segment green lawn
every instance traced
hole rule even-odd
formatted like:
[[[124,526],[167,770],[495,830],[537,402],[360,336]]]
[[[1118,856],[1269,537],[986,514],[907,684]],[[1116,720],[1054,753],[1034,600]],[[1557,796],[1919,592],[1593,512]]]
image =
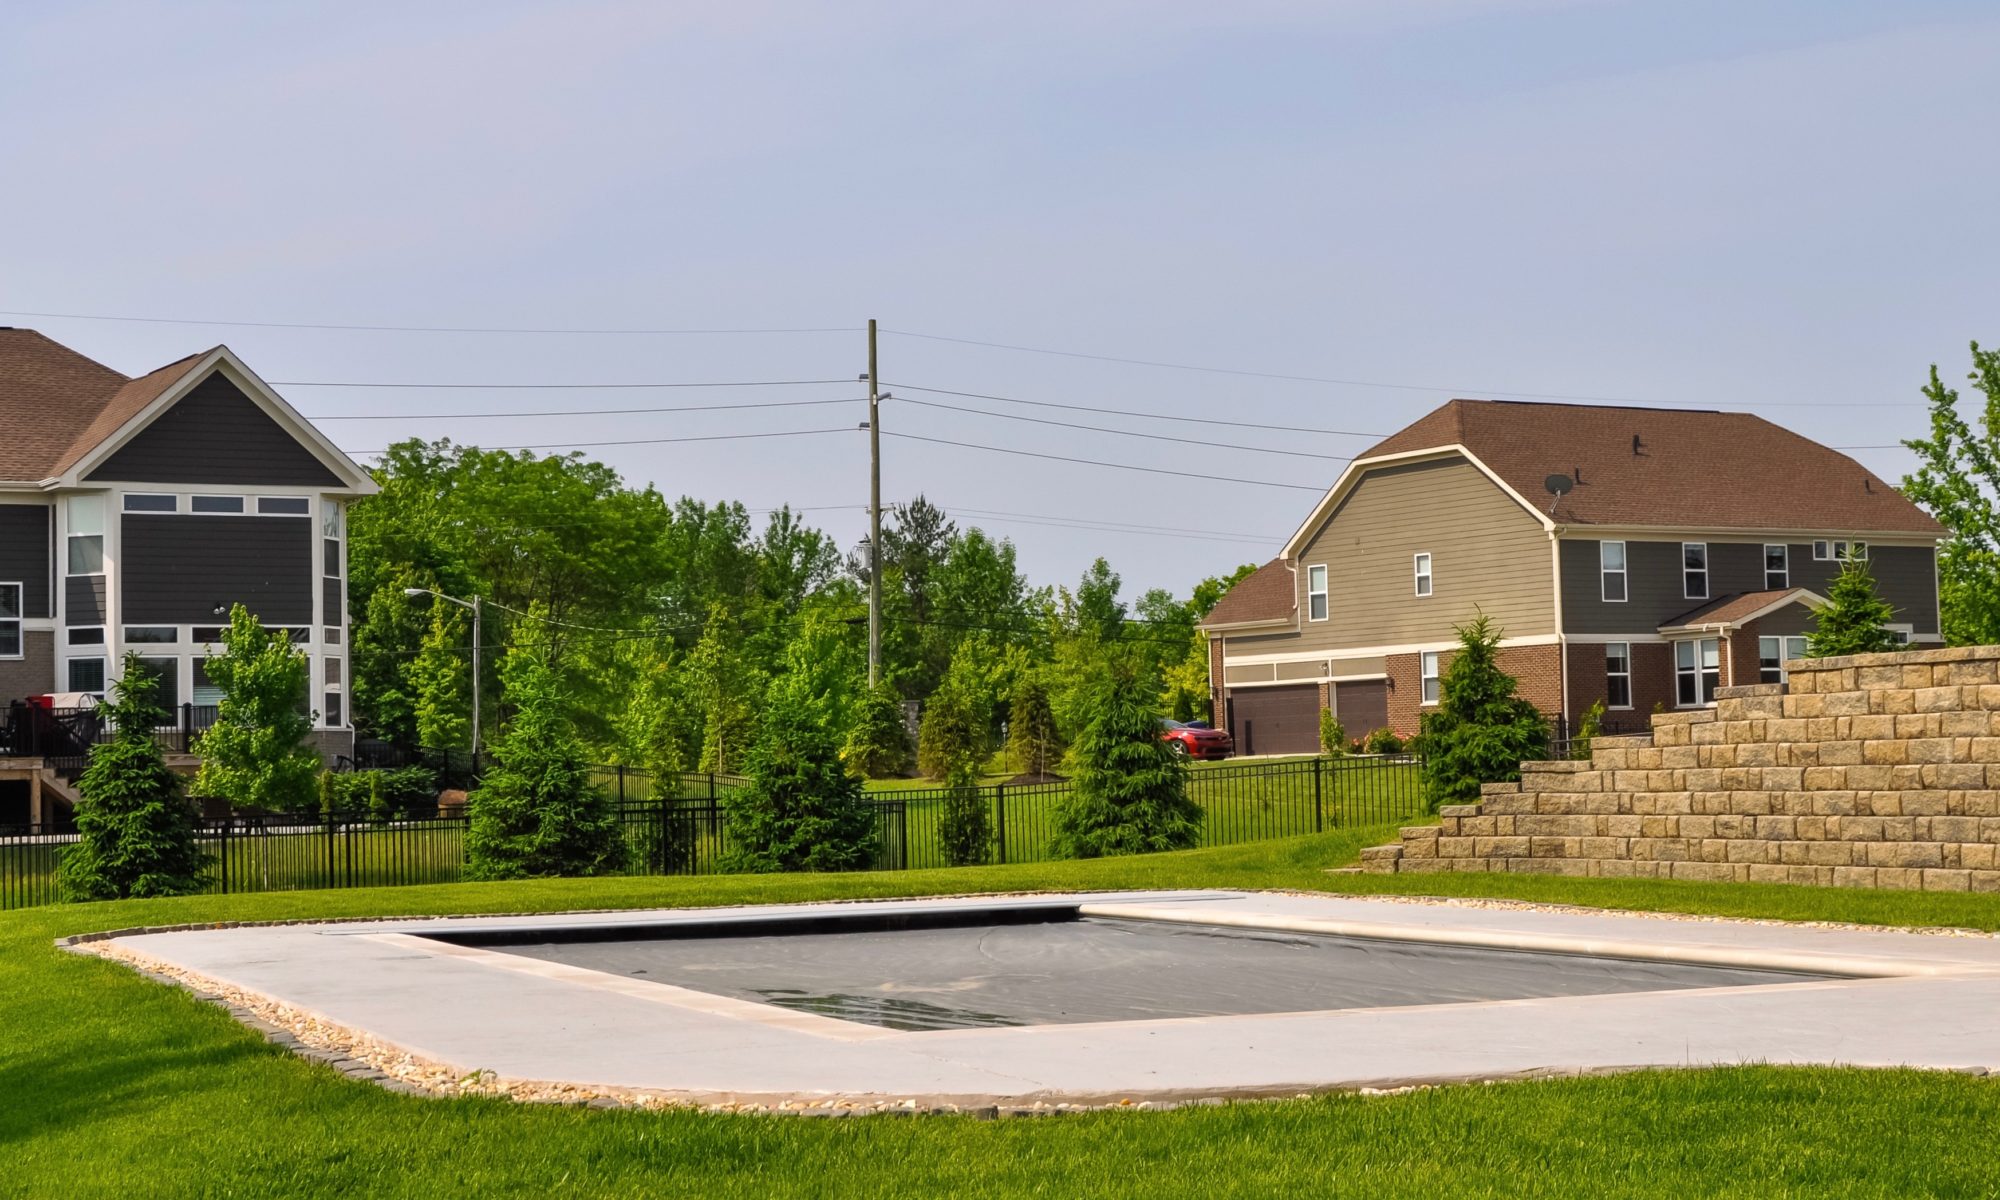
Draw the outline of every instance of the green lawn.
[[[1990,1135],[2000,1124],[2000,1081],[1943,1074],[1754,1068],[1439,1089],[1397,1097],[1334,1097],[1154,1113],[1111,1113],[991,1123],[959,1118],[812,1119],[606,1112],[393,1096],[270,1048],[215,1009],[107,963],[58,953],[50,939],[84,930],[190,921],[705,904],[1026,889],[1229,886],[1492,895],[1668,911],[2000,929],[2000,897],[1513,876],[1382,877],[1324,873],[1393,831],[1375,826],[1304,838],[1125,860],[835,876],[639,878],[229,896],[20,910],[0,916],[0,1194],[41,1196],[680,1195],[709,1197],[1164,1196],[1695,1196],[1990,1195],[2000,1188]]]

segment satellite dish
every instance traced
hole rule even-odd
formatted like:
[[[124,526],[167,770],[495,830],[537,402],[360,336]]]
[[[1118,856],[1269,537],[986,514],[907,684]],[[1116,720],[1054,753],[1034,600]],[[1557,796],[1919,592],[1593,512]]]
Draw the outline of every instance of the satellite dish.
[[[1553,496],[1560,497],[1570,492],[1575,486],[1571,477],[1563,474],[1550,474],[1545,479],[1545,489]]]

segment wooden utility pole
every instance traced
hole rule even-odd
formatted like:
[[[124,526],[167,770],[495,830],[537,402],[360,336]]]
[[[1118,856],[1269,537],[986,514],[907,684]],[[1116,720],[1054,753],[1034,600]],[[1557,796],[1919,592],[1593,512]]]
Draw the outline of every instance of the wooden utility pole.
[[[868,321],[868,360],[870,472],[870,505],[868,607],[868,675],[870,688],[879,686],[881,675],[882,641],[882,595],[881,572],[882,549],[880,429],[879,402],[881,396],[877,352],[877,321],[871,317]]]

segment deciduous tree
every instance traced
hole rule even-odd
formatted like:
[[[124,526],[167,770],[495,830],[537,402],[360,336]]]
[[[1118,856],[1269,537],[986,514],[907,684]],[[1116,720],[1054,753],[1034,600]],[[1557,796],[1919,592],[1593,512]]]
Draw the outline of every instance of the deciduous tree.
[[[1970,383],[1984,397],[1978,407],[1976,433],[1958,410],[1959,392],[1943,384],[1935,363],[1923,392],[1930,405],[1931,436],[1903,443],[1917,454],[1922,466],[1903,480],[1902,491],[1938,519],[1948,534],[1938,551],[1938,582],[1943,636],[1953,645],[2000,643],[2000,410],[2000,350],[1985,350],[1973,341]]]
[[[204,670],[222,694],[216,722],[196,743],[202,761],[195,786],[200,794],[226,798],[235,806],[280,811],[308,811],[315,798],[315,780],[323,764],[319,753],[304,743],[312,728],[313,715],[308,706],[309,659],[284,633],[265,629],[257,617],[241,604],[232,606],[229,626],[223,631],[224,653],[207,658]]]

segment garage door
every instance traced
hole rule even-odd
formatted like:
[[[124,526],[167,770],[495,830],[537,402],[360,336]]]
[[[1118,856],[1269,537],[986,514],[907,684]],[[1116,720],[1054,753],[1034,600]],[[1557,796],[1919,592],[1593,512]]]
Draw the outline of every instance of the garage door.
[[[1386,679],[1335,683],[1335,711],[1348,738],[1354,740],[1362,739],[1375,730],[1388,727]]]
[[[1316,683],[1296,686],[1236,689],[1229,696],[1232,735],[1237,755],[1308,754],[1318,751],[1319,688]]]

